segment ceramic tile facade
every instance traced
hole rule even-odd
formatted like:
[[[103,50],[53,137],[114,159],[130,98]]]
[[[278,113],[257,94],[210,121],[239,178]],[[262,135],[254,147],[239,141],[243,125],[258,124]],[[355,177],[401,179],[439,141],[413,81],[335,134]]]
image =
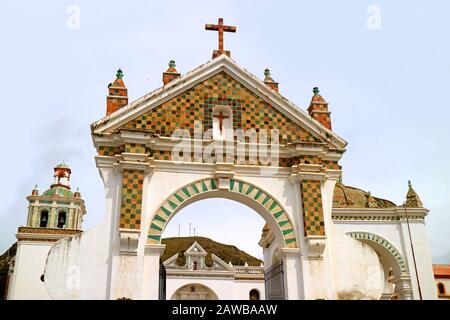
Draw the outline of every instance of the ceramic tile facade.
[[[123,169],[122,192],[122,198],[120,216],[120,228],[129,229],[140,229],[141,220],[142,198],[143,181],[144,177],[143,172],[138,170],[133,170]]]
[[[289,119],[224,72],[210,78],[148,112],[138,117],[122,127],[124,129],[150,131],[163,136],[170,136],[175,129],[180,128],[188,129],[193,136],[194,120],[202,121],[204,131],[212,128],[212,111],[214,106],[221,105],[231,107],[233,116],[233,129],[241,128],[245,130],[253,128],[257,131],[261,129],[278,129],[280,134],[280,143],[285,143],[297,141],[310,142],[318,142],[320,141]]]
[[[300,185],[301,185],[301,190],[302,202],[304,214],[304,225],[305,237],[310,235],[315,236],[324,236],[325,234],[323,211],[322,202],[321,186],[321,182],[317,181],[303,180]]]

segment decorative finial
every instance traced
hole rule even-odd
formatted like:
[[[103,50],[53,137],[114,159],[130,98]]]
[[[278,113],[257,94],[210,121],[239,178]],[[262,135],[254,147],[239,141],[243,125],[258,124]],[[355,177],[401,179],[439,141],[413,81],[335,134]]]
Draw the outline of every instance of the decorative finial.
[[[119,68],[117,71],[116,76],[118,79],[122,79],[123,75],[123,71]]]
[[[274,80],[271,76],[269,67],[264,70],[265,79],[264,77],[264,82],[271,88],[277,92],[278,92],[278,83],[274,81]]]
[[[76,191],[79,192],[79,187],[77,187]]]
[[[408,180],[408,193],[407,191],[405,206],[408,207],[423,207],[423,204],[420,198],[413,188],[410,180]]]
[[[318,87],[314,87],[313,89],[313,93],[316,95],[320,93],[318,92],[320,92]]]
[[[37,189],[38,187],[37,183],[34,188]]]
[[[176,67],[176,63],[175,60],[170,60],[169,65],[168,63],[169,67],[170,68],[175,68]]]

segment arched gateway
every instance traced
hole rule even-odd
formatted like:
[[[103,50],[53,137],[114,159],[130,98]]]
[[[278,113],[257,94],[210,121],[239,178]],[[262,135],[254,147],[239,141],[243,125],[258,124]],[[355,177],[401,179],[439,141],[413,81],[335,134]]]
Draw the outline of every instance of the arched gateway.
[[[297,242],[294,227],[289,217],[278,201],[269,194],[252,184],[236,179],[229,179],[225,188],[219,188],[219,180],[209,178],[192,182],[179,189],[175,192],[158,208],[151,221],[148,233],[148,244],[160,243],[162,232],[167,224],[179,210],[191,203],[202,199],[220,197],[238,201],[249,206],[257,212],[272,226],[273,230],[279,230],[275,233],[280,240],[280,247],[297,248]],[[236,221],[237,226],[240,221]]]
[[[58,242],[48,256],[45,277],[45,286],[52,297],[63,299],[77,297],[87,299],[158,299],[160,258],[166,247],[161,242],[161,235],[166,225],[178,210],[195,201],[215,197],[229,198],[251,207],[266,220],[259,245],[263,248],[266,288],[260,297],[294,299],[380,299],[384,292],[387,264],[395,268],[397,279],[395,292],[402,298],[419,299],[419,280],[422,297],[430,299],[436,296],[430,256],[426,244],[424,218],[428,211],[410,185],[405,206],[399,206],[358,189],[335,183],[341,180],[342,172],[339,162],[348,144],[333,131],[328,104],[315,86],[307,111],[300,108],[279,94],[279,86],[266,68],[263,79],[259,79],[232,60],[222,42],[210,61],[183,75],[177,72],[174,60],[163,74],[163,86],[129,103],[122,70],[118,70],[115,81],[108,86],[106,116],[90,126],[96,152],[96,164],[105,185],[106,217],[101,225],[72,239]],[[383,240],[371,243],[371,238],[351,237],[345,234],[356,231],[376,234],[396,247],[393,259],[386,251]],[[72,275],[75,269],[80,286],[67,287],[67,274]],[[234,299],[233,293],[224,298],[219,285],[212,289],[223,298]],[[420,244],[415,251],[416,262],[412,254],[412,244]],[[223,21],[219,21],[218,30],[224,31]],[[410,242],[408,230],[414,231]],[[263,226],[245,226],[259,229]]]

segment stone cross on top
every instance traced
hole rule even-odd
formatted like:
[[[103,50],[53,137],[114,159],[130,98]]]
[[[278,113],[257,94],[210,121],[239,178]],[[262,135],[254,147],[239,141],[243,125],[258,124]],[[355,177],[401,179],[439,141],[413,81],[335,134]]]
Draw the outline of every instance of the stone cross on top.
[[[223,33],[226,32],[236,32],[236,27],[234,26],[227,26],[223,24],[223,18],[219,18],[218,20],[218,24],[217,25],[211,24],[206,24],[205,26],[205,30],[209,30],[218,31],[218,39],[219,45],[218,50],[214,50],[213,53],[213,58],[214,58],[222,54],[226,54],[226,55],[230,56],[230,51],[228,51],[224,50],[223,45],[224,40],[223,39]]]

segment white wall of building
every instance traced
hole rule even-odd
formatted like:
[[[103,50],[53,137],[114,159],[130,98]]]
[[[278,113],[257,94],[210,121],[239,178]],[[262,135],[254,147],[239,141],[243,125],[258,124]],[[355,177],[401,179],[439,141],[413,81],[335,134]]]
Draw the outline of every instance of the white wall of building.
[[[166,299],[170,300],[176,291],[182,287],[189,284],[200,284],[205,286],[212,290],[217,296],[219,300],[249,300],[249,296],[250,290],[255,289],[259,291],[261,299],[264,299],[264,281],[262,280],[255,281],[243,280],[235,280],[232,278],[210,278],[190,276],[185,278],[181,277],[173,277],[167,276],[166,293]]]
[[[50,299],[44,284],[41,280],[41,276],[44,272],[47,255],[54,243],[50,242],[18,241],[18,243],[14,269],[8,289],[8,299],[17,300],[46,300]]]
[[[97,228],[95,236],[90,230],[81,236],[87,241],[81,241],[79,251],[83,256],[79,258],[82,283],[89,278],[88,284],[96,281],[93,275],[104,274],[107,280],[95,288],[93,295],[86,295],[85,289],[81,289],[79,298],[103,299],[107,297],[113,299],[124,297],[135,299],[157,299],[156,287],[158,280],[159,256],[148,260],[145,251],[149,226],[154,214],[162,203],[174,192],[187,184],[202,179],[211,177],[213,168],[209,165],[195,167],[185,164],[178,165],[173,164],[169,167],[160,166],[148,171],[144,180],[141,229],[139,234],[136,254],[120,255],[120,239],[118,229],[118,222],[120,216],[121,172],[108,167],[100,170],[105,183],[107,211],[109,215],[105,220],[103,226]],[[343,290],[353,283],[342,283],[336,278],[344,272],[350,274],[359,272],[359,278],[365,279],[365,269],[356,267],[349,269],[345,262],[339,263],[336,257],[349,252],[350,248],[354,248],[355,260],[367,261],[367,248],[342,234],[349,231],[365,231],[377,234],[385,238],[397,247],[407,261],[409,270],[413,270],[411,255],[404,224],[396,222],[360,222],[331,223],[331,212],[332,188],[324,189],[324,210],[327,232],[327,241],[323,260],[309,260],[303,233],[302,210],[301,201],[297,184],[293,183],[286,172],[249,172],[238,169],[234,177],[254,184],[267,192],[281,204],[291,219],[302,252],[289,253],[291,264],[296,267],[289,269],[290,279],[296,279],[297,284],[290,283],[289,299],[312,299],[324,297],[335,300],[337,289]],[[413,233],[417,235],[416,251],[423,295],[427,298],[436,297],[434,280],[427,279],[432,276],[431,263],[423,223],[414,223],[411,227]],[[200,283],[210,288],[222,299],[238,299],[232,282],[221,279],[198,279]],[[195,282],[190,279],[172,279],[168,281],[167,294],[168,299],[179,287]],[[96,251],[101,264],[87,264],[92,258],[92,246],[96,246]],[[266,268],[274,253],[271,247],[269,256],[265,256]],[[371,285],[361,282],[361,291]],[[335,256],[332,261],[330,252],[335,252]],[[336,227],[336,232],[330,229],[331,225]],[[320,292],[313,291],[318,287],[322,288]],[[151,294],[144,292],[151,287]],[[54,262],[60,258],[56,254]],[[148,275],[150,269],[156,271]],[[414,277],[410,276],[414,286]],[[414,299],[418,298],[415,292]],[[145,266],[147,260],[150,264]]]
[[[420,299],[415,268],[417,267],[422,297],[424,299],[436,299],[436,288],[433,274],[431,257],[428,244],[424,222],[415,220],[410,222],[411,233],[416,261],[416,266],[414,266],[414,262],[406,220],[388,222],[386,221],[381,222],[369,221],[341,221],[335,222],[336,228],[346,233],[352,231],[356,231],[369,232],[375,234],[384,238],[396,247],[405,260],[407,264],[412,286],[414,299]]]
[[[265,287],[264,280],[235,280],[234,289],[234,299],[239,300],[249,300],[250,296],[250,290],[255,289],[259,292],[260,296],[260,300],[265,300]]]

